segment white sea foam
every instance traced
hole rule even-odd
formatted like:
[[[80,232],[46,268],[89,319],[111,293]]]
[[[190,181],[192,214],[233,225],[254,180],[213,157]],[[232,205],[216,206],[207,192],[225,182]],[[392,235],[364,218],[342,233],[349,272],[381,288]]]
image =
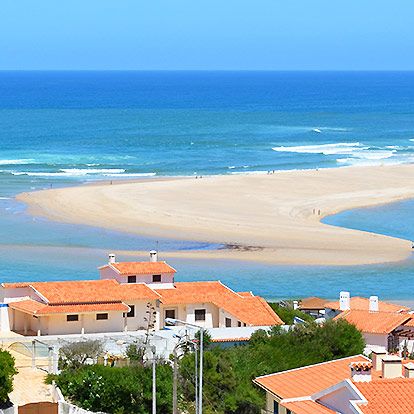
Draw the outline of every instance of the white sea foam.
[[[62,172],[66,173],[70,175],[79,175],[98,174],[118,174],[123,173],[126,171],[123,169],[82,169],[72,168],[70,169],[61,169],[60,172]]]
[[[327,144],[315,145],[293,146],[287,146],[273,147],[272,149],[277,152],[307,153],[314,154],[320,154],[329,155],[342,154],[344,155],[351,154],[356,151],[369,148],[365,146],[358,142],[346,142],[344,143],[339,143]]]
[[[147,177],[154,176],[157,174],[155,173],[125,173],[123,174],[103,174],[103,176],[108,177],[129,178],[140,177]]]
[[[409,140],[412,142],[414,142],[414,138]]]
[[[2,159],[4,160],[0,160],[0,165],[21,165],[32,164],[36,161],[32,159]]]

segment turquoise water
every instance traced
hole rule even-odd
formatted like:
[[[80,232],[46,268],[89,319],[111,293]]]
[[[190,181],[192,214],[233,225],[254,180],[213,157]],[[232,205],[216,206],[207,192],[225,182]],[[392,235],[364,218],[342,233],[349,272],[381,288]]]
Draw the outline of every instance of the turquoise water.
[[[414,73],[268,72],[0,72],[0,275],[0,281],[97,278],[96,267],[104,262],[109,250],[147,250],[158,246],[160,250],[214,248],[218,246],[188,241],[158,240],[82,226],[65,225],[29,216],[13,198],[19,192],[84,183],[88,181],[171,175],[264,173],[268,170],[314,168],[405,163],[414,161]],[[170,259],[171,263],[179,270],[178,280],[220,279],[235,289],[251,290],[270,298],[295,297],[313,295],[336,297],[340,290],[349,289],[354,294],[376,294],[389,299],[409,299],[414,286],[413,261],[391,265],[348,267],[312,267],[270,266],[230,261],[197,261]],[[327,223],[413,239],[413,201],[388,206],[350,211],[325,219]]]

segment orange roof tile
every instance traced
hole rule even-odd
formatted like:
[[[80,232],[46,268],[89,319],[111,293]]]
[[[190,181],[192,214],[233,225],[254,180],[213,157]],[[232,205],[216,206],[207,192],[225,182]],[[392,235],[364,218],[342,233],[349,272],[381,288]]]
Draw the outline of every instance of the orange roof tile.
[[[358,408],[365,414],[406,414],[414,412],[413,406],[414,396],[414,379],[399,378],[397,379],[384,379],[367,382],[358,382],[354,384],[363,395],[368,402],[367,404],[358,404]]]
[[[325,306],[327,302],[326,300],[318,297],[309,297],[301,300],[299,305],[299,309],[320,310],[325,309]]]
[[[127,305],[121,302],[110,303],[90,304],[64,305],[49,305],[30,299],[22,301],[12,302],[9,305],[10,308],[34,315],[43,315],[63,313],[65,314],[70,313],[79,313],[115,311],[121,311],[126,312],[130,309]]]
[[[176,270],[169,265],[163,261],[157,262],[120,262],[112,263],[105,266],[112,267],[122,275],[128,275],[151,274],[176,273]]]
[[[390,333],[395,329],[410,319],[412,319],[410,315],[406,313],[378,312],[371,312],[363,310],[351,310],[343,312],[334,318],[335,320],[340,319],[344,319],[355,326],[361,332],[383,334]]]
[[[335,414],[336,412],[330,409],[315,401],[311,400],[300,400],[302,401],[281,402],[281,405],[296,414]]]
[[[145,284],[131,284],[127,285],[119,284],[116,280],[110,279],[105,279],[101,280],[77,281],[47,282],[37,282],[29,284],[46,299],[51,304],[71,304],[88,303],[111,302],[127,300],[150,300],[160,298],[155,292]]]
[[[350,302],[350,306],[351,310],[364,310],[369,311],[369,299],[361,297],[351,297]],[[391,312],[408,311],[410,308],[400,305],[386,302],[382,301],[379,301],[379,312]],[[325,305],[326,308],[331,309],[340,310],[339,301],[334,301],[332,302],[327,302]]]
[[[326,389],[350,377],[351,373],[349,364],[353,362],[358,362],[371,361],[363,355],[349,357],[340,359],[300,368],[259,377],[253,381],[266,390],[282,399],[309,396]]]
[[[183,282],[175,284],[175,288],[169,289],[161,289],[155,290],[160,294],[162,303],[171,305],[184,304],[211,303],[225,310],[245,324],[257,326],[265,326],[280,325],[284,323],[271,308],[263,298],[256,296],[248,296],[240,295],[227,287],[220,282],[215,281],[213,282]]]

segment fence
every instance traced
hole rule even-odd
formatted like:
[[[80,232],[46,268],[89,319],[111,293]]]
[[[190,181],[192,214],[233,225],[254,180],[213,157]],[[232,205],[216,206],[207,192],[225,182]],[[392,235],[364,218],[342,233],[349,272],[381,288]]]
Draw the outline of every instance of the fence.
[[[58,403],[58,414],[104,414],[106,413],[99,412],[95,413],[84,409],[72,404],[65,401],[64,397],[57,385],[53,382],[52,387],[53,385],[53,397],[54,401]],[[7,414],[15,414],[13,413],[4,413]]]

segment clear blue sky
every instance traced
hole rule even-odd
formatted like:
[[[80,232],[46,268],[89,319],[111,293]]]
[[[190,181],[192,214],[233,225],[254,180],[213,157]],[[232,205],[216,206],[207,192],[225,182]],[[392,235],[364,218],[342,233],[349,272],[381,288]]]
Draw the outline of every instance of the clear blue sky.
[[[413,26],[414,0],[150,0],[2,0],[0,7],[0,69],[207,69],[322,70],[389,70],[414,70],[414,31]]]

